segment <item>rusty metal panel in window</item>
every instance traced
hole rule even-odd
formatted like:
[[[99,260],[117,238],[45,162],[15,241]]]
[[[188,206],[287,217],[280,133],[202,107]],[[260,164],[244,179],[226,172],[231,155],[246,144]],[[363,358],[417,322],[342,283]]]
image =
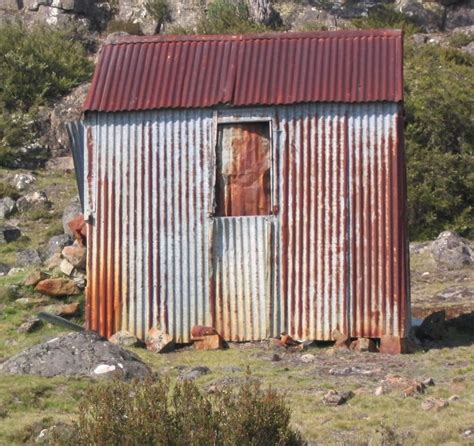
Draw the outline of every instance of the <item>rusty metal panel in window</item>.
[[[269,215],[271,204],[271,183],[270,179],[271,159],[271,151],[269,122],[252,122],[254,123],[219,124],[218,131],[216,178],[216,204],[215,215],[223,217]]]

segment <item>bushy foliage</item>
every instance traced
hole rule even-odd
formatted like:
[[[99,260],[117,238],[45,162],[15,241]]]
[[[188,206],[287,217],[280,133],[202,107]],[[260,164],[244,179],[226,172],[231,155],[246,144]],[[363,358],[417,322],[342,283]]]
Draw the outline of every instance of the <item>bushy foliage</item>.
[[[283,397],[272,390],[262,390],[259,385],[248,381],[234,393],[230,390],[219,391],[212,395],[205,394],[191,382],[177,383],[174,387],[168,382],[138,381],[130,384],[118,381],[99,384],[90,389],[80,405],[80,415],[74,427],[74,439],[76,445],[119,445],[123,446],[142,445],[239,445],[300,445],[305,444],[300,435],[289,427],[290,412]]]
[[[46,105],[90,77],[92,70],[92,65],[87,58],[86,53],[82,45],[74,40],[67,31],[45,26],[39,26],[30,31],[19,23],[5,23],[0,26],[0,164],[7,164],[17,148],[30,143],[35,137],[35,117],[39,106]]]
[[[171,21],[171,9],[169,5],[168,0],[147,0],[145,4],[145,8],[147,12],[156,22],[156,32],[159,32],[164,23]]]
[[[198,24],[198,33],[203,34],[237,34],[259,32],[267,31],[267,27],[254,21],[250,14],[249,8],[245,2],[241,0],[216,0],[209,4],[205,14]]]
[[[406,128],[405,132],[408,168],[408,199],[409,225],[412,239],[430,238],[446,228],[451,228],[467,236],[474,237],[474,113],[474,79],[473,70],[474,60],[467,55],[456,50],[427,45],[418,47],[406,45],[405,74],[405,86]]]
[[[407,34],[412,34],[418,30],[418,28],[412,19],[408,16],[396,10],[394,5],[386,4],[378,4],[369,10],[367,17],[356,18],[352,20],[352,24],[357,28],[370,29],[382,28],[393,29],[401,29]]]

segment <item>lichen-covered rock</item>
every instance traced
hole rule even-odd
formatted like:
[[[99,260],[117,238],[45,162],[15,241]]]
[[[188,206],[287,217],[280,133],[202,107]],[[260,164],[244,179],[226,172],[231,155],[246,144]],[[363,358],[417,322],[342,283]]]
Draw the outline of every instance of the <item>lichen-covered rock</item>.
[[[58,376],[104,378],[117,378],[127,380],[137,378],[145,378],[151,376],[151,371],[136,355],[113,344],[93,332],[79,332],[56,338],[28,349],[21,353],[12,357],[0,365],[0,373],[23,375],[38,375],[48,377]]]
[[[61,297],[80,294],[80,291],[76,284],[72,280],[61,278],[52,278],[50,279],[46,279],[41,281],[36,285],[35,290],[43,294],[54,297]]]
[[[67,246],[63,248],[62,254],[65,259],[74,267],[81,269],[85,269],[86,263],[86,257],[87,251],[84,246],[80,246],[75,244],[76,245]]]
[[[16,240],[21,237],[21,233],[20,229],[14,226],[8,225],[1,225],[0,228],[0,244],[3,243],[8,243],[12,242]]]
[[[12,181],[12,185],[19,191],[22,191],[26,189],[31,185],[35,183],[36,183],[36,178],[33,174],[29,173],[18,173],[20,174],[15,174]]]
[[[57,253],[61,253],[64,247],[71,245],[73,242],[73,238],[68,234],[60,234],[62,235],[57,235],[50,238],[47,245],[46,249],[43,254],[45,259],[50,259],[53,255]]]
[[[447,268],[448,269],[457,269],[474,264],[474,253],[472,248],[470,247],[469,242],[461,237],[456,233],[452,231],[443,231],[431,245],[431,253],[438,264]]]
[[[20,267],[29,267],[39,265],[41,264],[41,259],[38,252],[34,249],[30,248],[21,249],[16,252],[16,265]]]
[[[16,203],[16,206],[19,212],[23,212],[31,210],[46,210],[51,207],[51,203],[48,199],[47,195],[41,191],[37,191],[26,194],[25,196],[19,198]]]
[[[0,219],[5,219],[9,217],[15,212],[16,208],[16,202],[10,197],[3,197],[5,198],[0,199]]]
[[[69,222],[79,215],[82,215],[82,208],[79,201],[74,201],[65,207],[63,212],[62,221],[63,225],[64,233],[69,235],[73,235],[73,234],[69,226]]]

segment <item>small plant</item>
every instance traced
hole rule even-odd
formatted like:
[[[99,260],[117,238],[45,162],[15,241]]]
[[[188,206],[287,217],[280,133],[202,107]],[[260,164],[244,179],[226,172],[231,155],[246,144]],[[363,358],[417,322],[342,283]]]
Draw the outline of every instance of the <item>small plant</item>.
[[[159,33],[163,25],[167,22],[171,21],[171,10],[169,5],[168,0],[147,0],[145,4],[145,8],[147,12],[156,22],[156,26],[155,33]]]
[[[455,33],[450,37],[449,42],[450,45],[455,48],[460,48],[468,45],[472,42],[474,41],[474,33],[469,33],[457,32],[459,33]]]
[[[290,411],[283,397],[271,389],[262,390],[259,385],[248,381],[234,393],[229,388],[212,395],[204,394],[193,382],[176,383],[174,387],[164,381],[137,381],[130,384],[118,381],[96,385],[88,391],[81,403],[79,417],[73,428],[75,444],[82,445],[218,445],[301,445],[305,444],[300,435],[289,427]]]
[[[198,33],[203,34],[239,34],[266,31],[267,27],[254,21],[250,14],[247,4],[240,0],[235,1],[229,0],[216,0],[209,4],[205,15],[198,24]]]
[[[10,197],[15,200],[19,198],[21,196],[20,195],[16,189],[11,185],[5,182],[1,181],[0,184],[0,199],[7,197]]]

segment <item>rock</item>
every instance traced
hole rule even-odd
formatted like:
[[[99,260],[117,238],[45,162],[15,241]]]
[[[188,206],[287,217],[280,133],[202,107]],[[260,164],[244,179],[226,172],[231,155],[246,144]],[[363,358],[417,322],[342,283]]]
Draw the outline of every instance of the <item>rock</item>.
[[[5,197],[1,199],[0,200],[0,219],[5,219],[11,216],[16,210],[16,201],[9,197]]]
[[[3,276],[8,275],[9,272],[11,268],[9,265],[0,262],[0,277]]]
[[[175,343],[174,338],[170,335],[160,330],[156,327],[152,327],[148,332],[145,341],[147,349],[153,352],[160,353],[166,353],[172,351],[175,347]]]
[[[384,390],[383,386],[380,386],[376,388],[374,393],[376,397],[377,396],[380,396],[384,394],[385,393]]]
[[[445,29],[448,31],[453,30],[460,27],[465,27],[474,25],[474,5],[472,0],[468,1],[462,2],[457,6],[448,9],[446,14],[445,23]]]
[[[79,302],[73,302],[66,304],[60,304],[50,305],[42,309],[44,312],[63,317],[72,317],[78,315],[80,308]]]
[[[115,333],[109,338],[109,342],[124,347],[143,347],[144,343],[140,339],[128,332],[124,330]]]
[[[12,242],[16,240],[21,237],[21,232],[19,228],[9,225],[0,225],[0,244],[3,243],[8,243]]]
[[[422,402],[421,405],[422,410],[427,411],[434,410],[438,411],[446,407],[450,404],[445,400],[434,398],[428,398]]]
[[[336,406],[341,405],[345,403],[351,398],[355,395],[353,393],[352,391],[348,391],[340,392],[333,390],[331,390],[327,393],[326,393],[322,399],[323,403],[324,404],[328,406]]]
[[[474,426],[470,428],[463,431],[463,433],[461,435],[465,438],[471,438],[469,437],[474,436]]]
[[[7,275],[10,276],[14,276],[24,271],[24,268],[16,267],[14,267],[10,269]]]
[[[474,264],[474,254],[468,242],[453,231],[443,231],[431,245],[431,252],[436,262],[440,265],[453,270]]]
[[[46,269],[51,270],[55,270],[53,269],[58,268],[62,260],[61,254],[59,253],[55,253],[57,254],[53,254],[46,262],[45,265]]]
[[[350,347],[351,341],[350,337],[346,335],[337,329],[332,330],[332,336],[335,341],[336,341],[334,347],[336,349],[347,349]]]
[[[305,354],[300,357],[300,361],[304,363],[311,363],[315,361],[316,357],[315,355],[311,354]]]
[[[48,242],[47,247],[44,253],[44,259],[50,259],[53,255],[57,253],[61,253],[64,247],[72,245],[73,239],[71,235],[67,234],[60,234],[62,235],[57,235],[50,238]]]
[[[194,348],[201,351],[214,350],[219,350],[224,348],[224,343],[222,337],[218,334],[214,334],[212,335],[208,335],[193,339]]]
[[[39,282],[42,280],[46,279],[47,275],[43,272],[39,270],[34,270],[26,277],[23,283],[24,286],[34,286]]]
[[[21,173],[19,174],[15,174],[12,181],[12,185],[19,191],[22,191],[28,188],[28,186],[32,185],[32,184],[36,183],[36,177],[32,174],[25,173]]]
[[[21,267],[27,267],[39,265],[41,264],[41,259],[38,253],[35,249],[29,248],[21,249],[16,251],[16,264]]]
[[[72,275],[71,278],[78,287],[78,288],[83,289],[86,287],[86,278],[85,274],[79,271],[75,270]]]
[[[82,212],[82,207],[78,201],[75,201],[66,206],[63,212],[62,221],[63,225],[64,233],[69,235],[74,236],[74,235],[69,226],[69,222],[79,215],[83,215]]]
[[[36,285],[35,290],[41,293],[49,296],[58,297],[76,295],[80,294],[80,290],[72,280],[60,278],[52,278],[50,279],[46,279],[41,281]]]
[[[85,246],[86,244],[87,232],[87,228],[82,214],[73,218],[68,224],[71,232],[72,232],[73,236],[78,244]]]
[[[198,367],[194,367],[189,371],[185,372],[179,375],[178,379],[181,381],[193,381],[204,375],[208,374],[211,372],[209,368],[205,366],[196,366]]]
[[[36,191],[27,194],[19,198],[16,202],[16,206],[19,212],[24,212],[34,210],[46,210],[51,208],[51,204],[47,197],[45,193],[41,191]]]
[[[51,165],[52,170],[65,170],[65,168],[73,170],[74,166],[70,157],[68,156],[71,152],[71,147],[66,127],[66,123],[81,120],[82,106],[84,102],[91,83],[84,83],[74,89],[67,95],[57,101],[50,115],[50,120],[51,126],[48,133],[48,142],[52,152],[53,158],[47,163],[47,167]],[[94,9],[95,5],[90,5],[85,9],[89,14]],[[84,2],[70,1],[75,7]],[[98,13],[95,13],[96,18]],[[61,156],[61,158],[56,157]]]
[[[86,265],[87,252],[85,247],[74,244],[74,245],[64,247],[62,251],[62,256],[74,267],[81,269],[85,269]]]
[[[435,384],[435,383],[432,377],[430,377],[422,381],[423,383],[423,385],[428,386],[434,386]]]
[[[271,360],[272,362],[276,362],[281,361],[281,357],[277,354],[273,354]]]
[[[30,333],[34,331],[35,331],[43,326],[43,321],[38,318],[34,317],[29,319],[25,322],[21,324],[17,331],[20,333]]]
[[[51,377],[60,375],[71,377],[91,377],[96,378],[101,377],[125,379],[146,378],[151,376],[151,371],[136,355],[109,342],[95,333],[85,331],[70,334],[56,338],[28,349],[0,364],[0,372],[9,374],[22,375],[36,375]]]
[[[420,393],[424,393],[426,386],[422,383],[417,381],[413,381],[413,382],[414,383],[407,387],[403,390],[403,396],[406,397],[410,397]]]
[[[42,305],[48,302],[49,301],[47,298],[43,297],[22,297],[24,298],[19,298],[15,300],[15,304],[18,305],[25,307],[30,307],[35,306]]]
[[[400,12],[401,12],[408,17],[425,32],[436,32],[442,30],[444,23],[445,8],[441,5],[433,2],[429,3],[418,0],[398,0],[396,4]]]
[[[72,156],[64,156],[66,157],[61,157],[51,158],[46,164],[45,168],[51,171],[64,171],[62,172],[74,171],[74,164]]]
[[[444,300],[454,301],[455,300],[466,299],[470,299],[474,298],[474,287],[455,286],[453,287],[449,287],[436,294],[436,298]]]
[[[422,340],[426,340],[426,339],[435,341],[440,340],[445,336],[445,326],[446,314],[445,310],[441,310],[433,313],[424,319],[420,326],[416,327],[415,333],[416,337]]]
[[[75,268],[68,260],[64,259],[60,262],[59,268],[63,274],[64,274],[67,276],[71,276]]]
[[[352,342],[350,348],[355,351],[360,352],[377,352],[377,348],[375,343],[373,339],[367,338],[358,338],[358,339]]]
[[[214,327],[209,327],[197,325],[198,326],[193,326],[191,330],[191,337],[194,338],[198,338],[209,335],[214,335],[218,333]]]

